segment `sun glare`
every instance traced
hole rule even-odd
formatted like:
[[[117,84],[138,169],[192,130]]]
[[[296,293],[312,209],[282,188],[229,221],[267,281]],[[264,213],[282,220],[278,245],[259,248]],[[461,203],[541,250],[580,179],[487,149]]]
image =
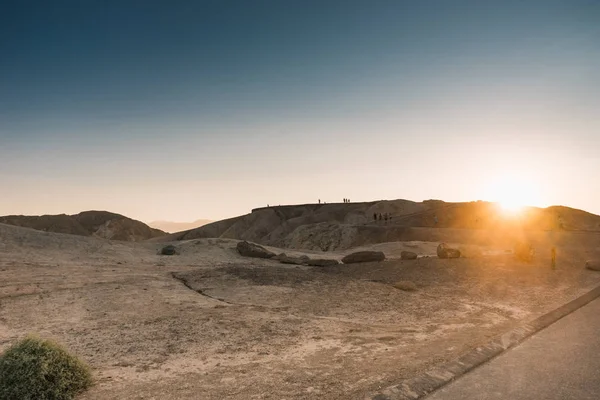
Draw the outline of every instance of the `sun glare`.
[[[507,199],[509,200],[503,200],[499,201],[499,203],[503,211],[510,214],[516,214],[520,212],[523,208],[525,205],[517,201],[512,199]]]
[[[540,201],[538,191],[534,182],[529,181],[515,175],[510,176],[503,176],[493,181],[487,189],[487,196],[489,200],[497,202],[500,206],[502,210],[508,214],[517,214],[527,206],[540,206]]]

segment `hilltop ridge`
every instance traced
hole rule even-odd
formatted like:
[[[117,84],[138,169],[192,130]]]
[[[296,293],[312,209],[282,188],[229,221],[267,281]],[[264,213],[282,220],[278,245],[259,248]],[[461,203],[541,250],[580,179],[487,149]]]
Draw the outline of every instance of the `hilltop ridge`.
[[[57,215],[28,216],[20,215],[12,215],[0,217],[0,223],[28,228],[48,232],[60,233],[84,236],[93,236],[108,239],[124,241],[141,241],[166,235],[166,233],[160,230],[152,228],[142,222],[114,213],[106,211],[87,211],[72,215],[63,214]]]
[[[432,235],[437,237],[438,229],[448,229],[475,230],[497,234],[519,230],[566,231],[600,231],[600,216],[563,206],[554,206],[546,208],[527,207],[515,214],[502,210],[498,204],[481,201],[453,203],[436,200],[428,200],[421,202],[398,199],[356,203],[340,203],[287,205],[257,208],[248,214],[215,222],[198,228],[180,232],[167,236],[163,240],[187,240],[199,238],[223,238],[245,240],[277,247],[320,250],[326,251],[350,248],[361,245],[403,240],[429,240]]]

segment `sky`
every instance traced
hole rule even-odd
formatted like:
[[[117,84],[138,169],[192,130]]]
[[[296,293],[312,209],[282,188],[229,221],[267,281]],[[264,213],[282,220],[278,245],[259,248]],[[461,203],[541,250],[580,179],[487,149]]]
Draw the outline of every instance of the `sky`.
[[[564,205],[600,213],[600,0],[413,1],[387,0],[159,1],[139,0],[13,1],[3,1],[0,16],[0,215],[75,213],[89,209],[114,211],[146,222],[154,220],[192,221],[199,218],[220,219],[247,213],[254,207],[283,204],[391,199],[464,201],[481,200],[514,202],[537,206]]]

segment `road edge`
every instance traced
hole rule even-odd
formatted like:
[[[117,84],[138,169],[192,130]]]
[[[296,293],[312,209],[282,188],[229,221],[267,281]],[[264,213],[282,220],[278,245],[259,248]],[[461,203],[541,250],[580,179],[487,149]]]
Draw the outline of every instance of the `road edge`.
[[[456,379],[520,343],[529,337],[547,327],[594,300],[600,296],[600,285],[569,302],[531,321],[521,324],[515,328],[490,340],[487,344],[478,347],[467,352],[456,359],[426,372],[419,376],[389,387],[374,395],[369,396],[364,400],[414,400],[421,399]]]

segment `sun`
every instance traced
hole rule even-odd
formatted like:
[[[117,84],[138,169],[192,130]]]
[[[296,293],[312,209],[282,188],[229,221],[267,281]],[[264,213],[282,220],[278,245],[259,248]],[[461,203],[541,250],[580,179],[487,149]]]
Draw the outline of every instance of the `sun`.
[[[490,200],[498,203],[502,210],[509,215],[514,215],[518,214],[527,206],[540,205],[539,193],[535,181],[529,180],[517,174],[507,174],[496,178],[490,181],[486,191],[486,197]]]
[[[513,199],[506,199],[498,202],[501,208],[505,213],[510,214],[517,214],[522,211],[525,206],[526,205],[522,203],[517,200]]]

